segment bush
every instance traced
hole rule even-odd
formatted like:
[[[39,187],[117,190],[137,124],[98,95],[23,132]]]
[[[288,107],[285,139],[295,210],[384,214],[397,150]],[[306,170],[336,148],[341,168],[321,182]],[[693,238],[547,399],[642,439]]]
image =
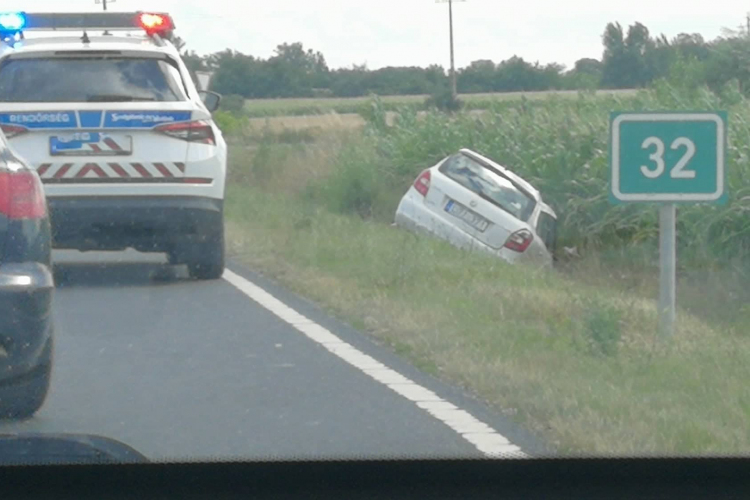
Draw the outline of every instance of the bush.
[[[223,96],[220,104],[220,110],[226,112],[230,113],[236,116],[241,116],[244,112],[245,102],[245,98],[242,96],[234,94]]]
[[[379,96],[372,94],[367,102],[359,106],[358,113],[367,123],[370,127],[383,132],[387,127],[387,110],[385,104]]]
[[[455,112],[460,110],[463,104],[460,99],[454,97],[452,91],[446,88],[441,88],[433,93],[425,100],[425,105],[428,109],[433,108],[441,111],[450,112]]]
[[[276,173],[276,170],[287,163],[288,149],[276,147],[276,144],[270,141],[262,141],[252,158],[250,171],[252,184],[262,187],[266,187]]]
[[[215,122],[225,135],[231,136],[241,132],[242,126],[242,121],[229,112],[220,110],[214,113],[213,118]]]
[[[622,331],[621,326],[622,316],[619,310],[615,308],[610,304],[603,300],[592,300],[585,309],[583,319],[585,328],[584,330],[588,336],[589,347],[593,353],[612,357],[617,355],[620,341],[622,337]]]
[[[736,106],[742,102],[743,98],[740,83],[737,79],[732,79],[724,84],[718,92],[724,105],[727,107],[731,107]]]
[[[330,210],[340,213],[352,213],[364,218],[368,218],[385,215],[383,209],[391,205],[383,202],[389,191],[384,175],[385,169],[383,165],[379,165],[377,155],[373,154],[370,142],[366,139],[358,142],[348,144],[340,154],[334,166],[333,172],[317,187],[317,191],[323,202]]]
[[[332,90],[328,88],[313,88],[312,91],[312,97],[319,98],[333,98],[334,94]]]

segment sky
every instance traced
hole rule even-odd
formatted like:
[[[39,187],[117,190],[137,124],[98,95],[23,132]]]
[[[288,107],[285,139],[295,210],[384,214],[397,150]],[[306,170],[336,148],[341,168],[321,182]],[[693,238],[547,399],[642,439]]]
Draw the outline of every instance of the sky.
[[[187,48],[204,55],[229,48],[259,57],[270,57],[280,43],[302,42],[304,46],[322,52],[331,68],[350,67],[354,64],[366,64],[371,70],[386,66],[425,66],[433,64],[450,67],[448,4],[433,0],[245,0],[147,0],[108,0],[108,9],[115,11],[151,10],[169,12],[175,18],[176,34],[187,42]],[[576,60],[585,57],[602,58],[601,35],[608,22],[619,22],[624,28],[637,21],[643,23],[653,35],[664,34],[669,38],[681,33],[701,33],[707,40],[719,36],[724,28],[734,28],[746,22],[750,2],[738,0],[567,0],[562,2],[554,0],[454,0],[455,61],[458,69],[480,59],[490,59],[496,62],[518,55],[528,61],[544,64],[555,62],[571,68]],[[93,0],[66,0],[63,8],[61,0],[25,0],[20,3],[27,12],[74,11],[83,12],[103,9]]]

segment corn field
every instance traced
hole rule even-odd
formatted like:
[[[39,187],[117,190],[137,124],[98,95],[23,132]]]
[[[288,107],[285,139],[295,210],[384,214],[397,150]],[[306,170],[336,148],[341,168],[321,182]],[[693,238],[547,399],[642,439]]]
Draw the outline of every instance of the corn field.
[[[610,111],[725,110],[729,113],[728,155],[727,159],[729,202],[724,206],[695,205],[678,207],[678,240],[683,257],[705,264],[744,260],[750,245],[750,102],[729,86],[720,96],[702,88],[678,88],[661,81],[654,88],[625,96],[599,96],[581,93],[576,99],[551,97],[543,100],[519,100],[498,102],[483,112],[474,111],[448,115],[435,111],[420,114],[410,109],[401,110],[392,125],[385,125],[386,109],[375,99],[364,115],[369,123],[361,139],[349,142],[338,155],[333,174],[317,187],[322,201],[335,210],[390,221],[400,198],[420,171],[463,147],[474,149],[518,173],[538,188],[547,202],[557,211],[560,221],[560,245],[590,250],[635,246],[654,239],[658,232],[658,212],[656,206],[644,205],[612,206],[608,197],[608,132]]]

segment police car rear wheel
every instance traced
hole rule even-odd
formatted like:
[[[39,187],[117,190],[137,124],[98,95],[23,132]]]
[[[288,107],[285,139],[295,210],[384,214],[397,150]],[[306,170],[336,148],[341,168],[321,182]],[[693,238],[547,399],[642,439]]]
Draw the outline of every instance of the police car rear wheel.
[[[220,233],[199,244],[195,250],[191,259],[187,264],[190,276],[196,279],[203,280],[211,280],[221,278],[225,267],[224,244],[224,235],[222,230]]]

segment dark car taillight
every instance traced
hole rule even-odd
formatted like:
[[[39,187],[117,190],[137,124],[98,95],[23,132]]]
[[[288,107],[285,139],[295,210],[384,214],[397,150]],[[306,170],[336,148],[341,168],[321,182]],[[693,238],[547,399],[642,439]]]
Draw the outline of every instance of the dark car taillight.
[[[0,170],[0,212],[11,219],[35,219],[44,218],[47,213],[46,202],[42,184],[39,177],[35,172],[23,170],[17,171]]]
[[[158,132],[163,133],[172,137],[191,142],[198,142],[213,145],[215,145],[215,136],[212,128],[210,122],[203,120],[198,120],[190,122],[168,124],[155,127],[154,130]]]
[[[515,232],[510,235],[504,246],[509,249],[520,253],[524,252],[529,246],[533,240],[533,235],[529,230],[525,229],[520,230]]]
[[[27,132],[28,132],[28,129],[22,126],[13,125],[7,124],[0,124],[0,128],[3,132],[6,138],[11,138]]]
[[[430,170],[424,170],[419,176],[414,183],[414,187],[422,196],[426,196],[429,190],[431,181],[431,177]]]

